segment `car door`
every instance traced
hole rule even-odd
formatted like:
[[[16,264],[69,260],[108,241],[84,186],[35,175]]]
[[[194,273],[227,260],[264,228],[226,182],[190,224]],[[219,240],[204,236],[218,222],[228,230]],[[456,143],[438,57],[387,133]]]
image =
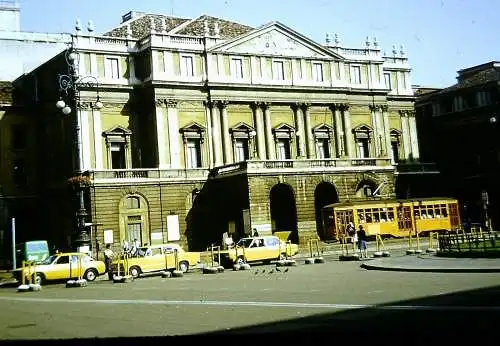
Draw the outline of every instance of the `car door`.
[[[82,277],[83,275],[83,271],[81,257],[80,255],[71,255],[70,258],[69,268],[70,272],[69,274],[69,278],[79,278],[81,274]]]
[[[46,279],[50,280],[65,279],[69,278],[70,272],[70,255],[60,255],[54,262],[49,270],[45,273]]]
[[[266,259],[275,259],[279,258],[280,252],[280,242],[279,238],[276,238],[273,237],[265,239],[266,244],[266,248],[265,255]]]
[[[246,254],[247,261],[257,261],[265,259],[266,250],[264,244],[264,240],[260,238],[255,238],[250,245],[246,250]]]
[[[175,257],[175,252],[176,248],[174,246],[170,245],[167,245],[163,246],[163,252],[165,267],[169,269],[174,269],[176,268]]]

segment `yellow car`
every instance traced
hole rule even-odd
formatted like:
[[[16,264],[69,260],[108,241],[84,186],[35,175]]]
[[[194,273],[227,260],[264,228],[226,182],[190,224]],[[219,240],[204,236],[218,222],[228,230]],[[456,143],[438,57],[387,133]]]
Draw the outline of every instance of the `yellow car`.
[[[135,256],[128,257],[126,260],[122,258],[113,261],[112,266],[112,270],[115,274],[119,271],[122,276],[126,268],[128,268],[128,272],[132,277],[136,278],[145,273],[152,273],[178,269],[184,273],[188,271],[189,269],[198,265],[200,261],[200,252],[189,252],[185,251],[177,244],[171,242],[166,244],[146,246],[138,248]],[[176,268],[175,257],[176,250],[177,254],[178,268]]]
[[[259,236],[255,237],[249,237],[240,239],[236,244],[235,247],[221,252],[221,254],[226,263],[241,264],[247,262],[255,262],[259,261],[268,262],[272,260],[278,260],[293,256],[298,253],[298,245],[282,241],[276,236]]]
[[[21,283],[23,275],[27,281],[30,275],[34,284],[41,284],[47,281],[56,280],[62,280],[77,279],[80,275],[88,281],[94,281],[100,275],[105,274],[105,263],[101,261],[95,260],[87,254],[75,252],[69,253],[61,253],[50,256],[38,264],[32,267],[30,272],[28,267],[22,268],[15,269],[12,273],[17,280]]]

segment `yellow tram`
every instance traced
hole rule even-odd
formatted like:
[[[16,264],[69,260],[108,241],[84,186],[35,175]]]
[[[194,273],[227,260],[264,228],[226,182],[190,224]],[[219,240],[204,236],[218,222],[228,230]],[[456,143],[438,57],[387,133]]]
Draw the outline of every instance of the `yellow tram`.
[[[396,237],[400,237],[417,234],[427,234],[431,232],[449,231],[459,229],[461,224],[458,201],[451,198],[434,198],[427,198],[392,200],[376,200],[336,203],[322,207],[323,238],[339,240],[341,235],[345,235],[348,224],[352,222],[357,230],[360,224],[364,226],[367,236],[386,235]]]

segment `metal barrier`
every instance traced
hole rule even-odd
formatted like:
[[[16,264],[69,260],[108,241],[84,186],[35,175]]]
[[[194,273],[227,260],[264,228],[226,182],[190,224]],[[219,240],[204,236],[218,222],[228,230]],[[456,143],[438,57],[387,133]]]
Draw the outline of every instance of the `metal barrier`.
[[[386,257],[390,256],[390,252],[385,249],[385,247],[384,243],[380,234],[376,234],[375,238],[376,242],[376,250],[373,255],[375,256],[373,257]]]
[[[129,259],[130,255],[129,253],[124,251],[119,258],[121,258],[122,259],[118,261],[117,266],[117,275],[113,277],[113,282],[116,283],[127,283],[133,281],[134,278],[129,274]],[[123,275],[119,275],[121,274],[121,269],[123,269]]]
[[[341,233],[340,238],[341,248],[342,254],[339,259],[342,260],[357,260],[359,259],[359,255],[357,252],[356,248],[356,244],[354,241],[353,237],[346,236],[342,234]],[[352,253],[350,253],[349,248],[352,248]]]
[[[500,252],[500,243],[497,243],[497,237],[496,232],[486,231],[485,232],[481,231],[482,232],[459,233],[459,232],[443,234],[438,237],[439,253],[454,253],[476,255],[483,254],[487,252],[496,251]]]
[[[411,254],[417,254],[422,253],[422,251],[420,247],[420,236],[418,231],[415,232],[416,247],[414,247],[413,239],[413,235],[412,234],[413,230],[411,230],[409,231],[408,240],[408,247],[406,251],[406,254],[410,255]]]
[[[18,292],[35,291],[40,291],[41,287],[40,283],[36,283],[35,280],[37,272],[36,271],[36,262],[32,261],[22,261],[21,280],[21,285],[17,289]],[[26,284],[26,279],[28,280],[28,284]]]
[[[308,240],[309,254],[310,254],[309,258],[305,258],[305,264],[322,263],[324,263],[324,259],[325,258],[321,257],[319,244],[319,240],[315,238],[313,238]]]
[[[436,249],[435,245],[438,245],[439,233],[437,232],[431,232],[430,234],[429,232],[428,243],[428,247],[426,251],[430,253],[438,252],[439,248],[438,246]]]

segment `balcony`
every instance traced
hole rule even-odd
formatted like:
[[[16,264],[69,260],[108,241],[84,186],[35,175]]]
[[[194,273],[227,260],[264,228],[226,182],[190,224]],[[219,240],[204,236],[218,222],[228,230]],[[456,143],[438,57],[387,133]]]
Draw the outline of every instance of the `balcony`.
[[[412,162],[400,162],[396,164],[396,174],[438,174],[440,173],[435,163]]]
[[[132,184],[155,181],[168,181],[172,182],[181,181],[194,181],[207,180],[210,170],[201,168],[199,169],[169,169],[145,168],[143,169],[132,169],[100,170],[91,170],[85,173],[89,175],[93,184],[99,185],[104,184],[119,184],[130,183]]]
[[[307,172],[310,173],[330,173],[337,172],[354,171],[358,172],[362,171],[385,170],[395,170],[389,158],[367,158],[357,159],[314,159],[292,160],[252,160],[219,167],[216,168],[214,176],[218,176],[245,172],[249,174],[279,174],[288,173],[290,174]]]

